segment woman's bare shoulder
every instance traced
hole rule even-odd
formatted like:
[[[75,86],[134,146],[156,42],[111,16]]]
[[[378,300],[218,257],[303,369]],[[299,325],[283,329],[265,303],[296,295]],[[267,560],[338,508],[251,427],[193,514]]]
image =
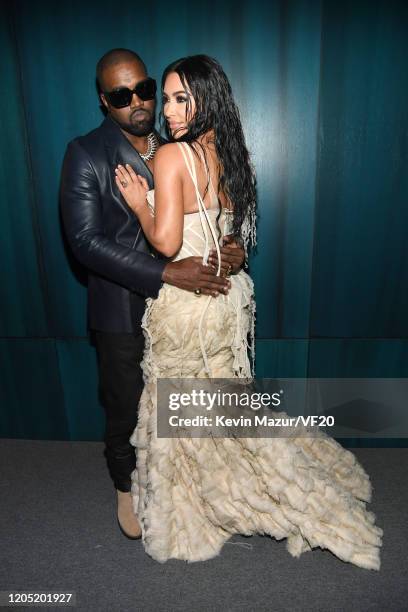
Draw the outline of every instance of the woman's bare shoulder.
[[[179,147],[177,143],[166,143],[159,148],[155,155],[155,162],[164,163],[174,163],[177,161],[182,159]]]

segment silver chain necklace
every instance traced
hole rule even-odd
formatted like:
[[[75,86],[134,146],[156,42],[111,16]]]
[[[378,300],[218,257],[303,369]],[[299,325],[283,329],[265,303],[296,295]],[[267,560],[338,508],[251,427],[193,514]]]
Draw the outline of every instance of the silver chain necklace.
[[[147,137],[148,142],[148,146],[147,150],[145,154],[139,153],[140,157],[145,161],[149,161],[153,158],[158,147],[158,140],[156,136],[152,131]]]

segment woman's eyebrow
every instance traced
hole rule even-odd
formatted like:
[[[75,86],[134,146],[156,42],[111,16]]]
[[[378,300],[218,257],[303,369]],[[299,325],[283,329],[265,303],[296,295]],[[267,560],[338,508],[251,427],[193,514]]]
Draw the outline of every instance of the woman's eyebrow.
[[[171,95],[185,94],[188,95],[188,92],[185,90],[178,90],[180,91],[173,92]]]

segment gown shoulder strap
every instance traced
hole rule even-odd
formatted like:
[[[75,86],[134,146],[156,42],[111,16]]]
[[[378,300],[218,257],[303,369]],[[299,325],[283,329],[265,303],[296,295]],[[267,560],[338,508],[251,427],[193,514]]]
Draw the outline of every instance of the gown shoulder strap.
[[[197,179],[195,166],[192,152],[188,144],[184,142],[176,142],[181,151],[187,168],[189,173],[197,192],[198,188]]]
[[[204,233],[206,246],[203,261],[203,263],[207,264],[209,251],[209,242],[207,229],[206,225],[208,225],[217,251],[218,265],[217,275],[220,275],[221,263],[221,255],[215,228],[214,228],[202,198],[198,187],[195,166],[192,152],[188,144],[184,142],[176,142],[182,153],[191,178],[195,188],[199,213],[202,227]]]
[[[177,142],[176,144],[178,145],[183,155],[185,163],[189,172],[191,178],[196,190],[197,194],[205,207],[204,203],[199,192],[196,169],[194,161],[193,154],[190,147],[187,143],[183,142]],[[212,194],[214,202],[218,205],[218,197],[214,187],[211,175],[206,168],[207,177]],[[211,204],[209,208],[214,208]],[[200,158],[203,159],[201,155],[200,153]]]
[[[203,264],[207,265],[208,261],[209,247],[209,239],[206,225],[208,225],[213,238],[217,253],[218,263],[217,276],[220,276],[221,264],[221,254],[215,230],[212,224],[198,188],[196,172],[193,155],[189,145],[184,142],[176,142],[182,153],[189,173],[195,188],[197,200],[199,216],[205,239],[205,249],[203,259]],[[202,327],[204,316],[212,298],[211,294],[207,300],[201,314],[198,326],[198,331],[200,346],[206,371],[209,377],[211,377],[211,372],[202,334]]]

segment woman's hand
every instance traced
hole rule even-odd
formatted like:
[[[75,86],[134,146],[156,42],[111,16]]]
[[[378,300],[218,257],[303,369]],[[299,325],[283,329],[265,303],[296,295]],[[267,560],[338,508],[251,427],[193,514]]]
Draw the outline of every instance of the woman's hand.
[[[245,259],[245,253],[243,248],[236,240],[232,234],[224,237],[223,245],[220,249],[221,259],[221,274],[228,277],[231,273],[235,274],[239,272]],[[210,252],[208,262],[213,266],[218,267],[218,260],[216,250],[212,249]]]
[[[146,194],[149,189],[148,183],[144,177],[136,174],[128,163],[125,167],[119,164],[115,170],[116,175],[115,179],[116,183],[121,193],[129,206],[136,215],[139,211],[146,206]]]

